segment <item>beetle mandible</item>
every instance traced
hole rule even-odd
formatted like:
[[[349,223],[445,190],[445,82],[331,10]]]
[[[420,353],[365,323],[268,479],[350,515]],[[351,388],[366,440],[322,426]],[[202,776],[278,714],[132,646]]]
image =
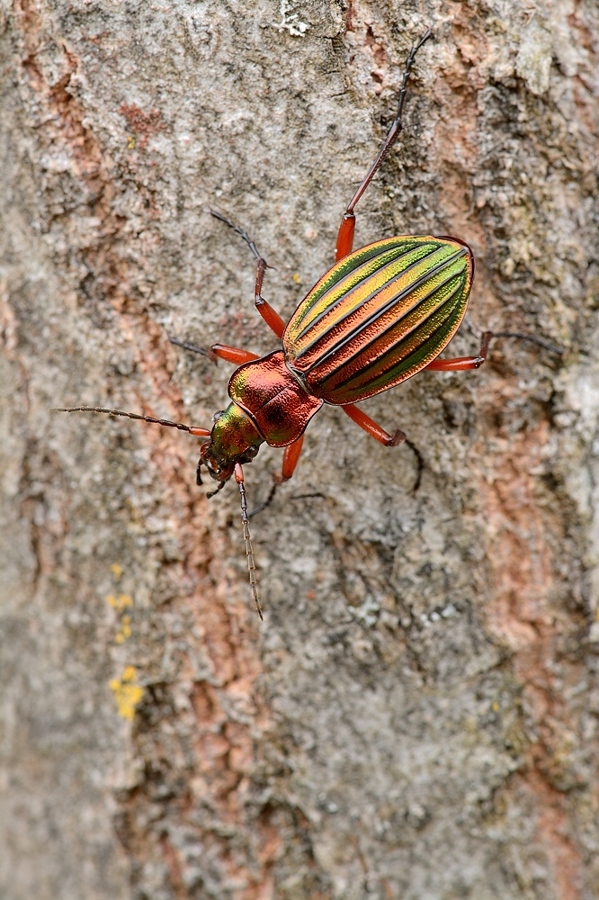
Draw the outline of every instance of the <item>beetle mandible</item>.
[[[127,417],[178,429],[207,440],[201,446],[196,483],[202,484],[202,468],[218,483],[212,497],[234,476],[240,492],[241,514],[251,588],[257,612],[263,619],[250,534],[243,466],[254,459],[262,443],[285,449],[281,468],[265,506],[271,500],[277,485],[291,478],[299,460],[307,424],[324,403],[339,406],[359,426],[383,445],[396,446],[407,439],[400,429],[390,434],[354,404],[407,380],[424,369],[451,371],[477,369],[484,363],[492,337],[521,335],[483,333],[479,355],[441,360],[437,358],[457,332],[465,313],[474,273],[474,258],[469,245],[455,237],[399,236],[378,241],[353,252],[356,206],[401,132],[407,86],[416,55],[433,34],[429,28],[407,56],[399,93],[397,114],[374,161],[346,208],[337,235],[334,265],[309,292],[286,323],[261,294],[267,264],[247,232],[214,210],[211,214],[232,228],[248,245],[256,260],[255,307],[269,327],[282,342],[282,348],[263,356],[229,345],[215,344],[208,350],[171,338],[174,344],[238,365],[227,386],[231,404],[217,416],[211,429],[191,426],[154,417],[99,407],[70,407],[59,412],[92,411]]]

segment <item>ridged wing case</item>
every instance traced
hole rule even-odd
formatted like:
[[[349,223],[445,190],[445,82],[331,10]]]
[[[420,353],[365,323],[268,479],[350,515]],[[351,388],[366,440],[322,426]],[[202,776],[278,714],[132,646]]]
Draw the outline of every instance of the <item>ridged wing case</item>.
[[[343,405],[368,398],[410,378],[438,356],[456,332],[464,315],[472,282],[474,265],[471,251],[466,245],[452,238],[437,238],[429,236],[404,236],[379,241],[350,254],[329,270],[304,299],[292,316],[283,335],[283,346],[287,365],[312,394],[333,405]]]

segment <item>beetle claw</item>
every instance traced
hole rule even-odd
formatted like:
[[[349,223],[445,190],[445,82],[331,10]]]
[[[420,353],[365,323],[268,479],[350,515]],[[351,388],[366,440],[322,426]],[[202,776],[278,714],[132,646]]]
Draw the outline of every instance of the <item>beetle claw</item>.
[[[408,436],[401,429],[397,429],[394,433],[388,445],[394,447],[406,442]]]

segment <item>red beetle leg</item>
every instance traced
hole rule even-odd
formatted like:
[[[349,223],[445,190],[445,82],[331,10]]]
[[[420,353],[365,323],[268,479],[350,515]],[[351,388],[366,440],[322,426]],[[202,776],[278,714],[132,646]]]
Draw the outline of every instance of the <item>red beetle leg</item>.
[[[354,422],[371,436],[381,443],[386,446],[396,446],[406,441],[406,436],[403,431],[397,429],[392,436],[354,404],[348,404],[340,407]]]
[[[487,331],[482,334],[480,351],[478,356],[462,357],[447,359],[437,359],[427,365],[425,368],[430,370],[445,371],[460,371],[477,369],[486,361],[489,349],[490,342],[494,336],[493,332]]]
[[[380,150],[347,207],[340,226],[337,237],[335,257],[336,262],[342,259],[352,251],[355,222],[354,208],[368,187],[377,171],[397,139],[402,129],[402,115],[410,72],[417,53],[421,47],[433,34],[428,28],[425,34],[409,53],[405,66],[399,96],[397,115],[391,126]]]
[[[215,344],[210,347],[209,354],[212,358],[217,357],[234,364],[239,365],[256,360],[260,358],[257,354],[238,348],[227,345]]]
[[[282,318],[266,300],[261,295],[264,273],[267,265],[263,258],[259,258],[257,262],[254,300],[256,309],[270,329],[274,332],[277,337],[281,338],[285,329],[286,324]]]
[[[267,301],[261,295],[255,294],[255,305],[258,312],[268,326],[275,334],[278,338],[282,338],[286,325],[284,321],[281,317]]]
[[[335,252],[335,262],[339,261],[352,252],[355,227],[355,214],[348,208],[342,219],[337,236]]]
[[[188,342],[182,341],[176,338],[169,338],[170,342],[187,350],[193,352],[206,356],[216,362],[217,358],[221,358],[236,365],[240,365],[260,358],[258,355],[243,349],[221,344],[214,344],[209,349],[200,347]]]
[[[297,466],[301,454],[304,438],[304,434],[301,437],[285,448],[284,453],[281,473],[273,476],[276,484],[280,484],[291,478]]]
[[[477,369],[485,362],[485,357],[459,357],[459,358],[436,360],[424,368],[439,371],[461,371]]]

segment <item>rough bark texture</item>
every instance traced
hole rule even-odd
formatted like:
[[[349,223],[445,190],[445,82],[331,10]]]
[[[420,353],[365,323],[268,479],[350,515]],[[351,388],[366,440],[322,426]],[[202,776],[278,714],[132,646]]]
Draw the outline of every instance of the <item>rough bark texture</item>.
[[[134,0],[4,0],[0,22],[2,73],[1,149],[2,633],[1,895],[5,900],[217,898],[223,900],[526,898],[569,900],[599,897],[598,757],[599,453],[597,170],[599,17],[595,0],[428,2],[342,0],[176,0],[164,5]],[[401,233],[456,234],[473,245],[478,265],[469,320],[451,346],[459,355],[476,351],[480,329],[532,331],[566,347],[564,360],[524,343],[503,342],[478,374],[425,374],[364,406],[381,424],[406,430],[413,445],[387,450],[359,432],[339,410],[327,409],[311,424],[297,475],[252,526],[267,617],[261,627],[250,605],[235,486],[208,502],[193,482],[198,442],[175,432],[104,417],[50,415],[48,407],[98,403],[205,425],[225,403],[228,366],[187,355],[167,341],[173,334],[205,346],[219,340],[265,353],[275,345],[252,307],[253,263],[246,246],[205,210],[214,206],[246,226],[270,263],[264,293],[286,317],[330,263],[339,217],[390,123],[405,52],[430,23],[436,34],[418,59],[407,109],[407,131],[359,209],[357,244]],[[254,503],[265,497],[281,454],[265,450],[245,473]]]

